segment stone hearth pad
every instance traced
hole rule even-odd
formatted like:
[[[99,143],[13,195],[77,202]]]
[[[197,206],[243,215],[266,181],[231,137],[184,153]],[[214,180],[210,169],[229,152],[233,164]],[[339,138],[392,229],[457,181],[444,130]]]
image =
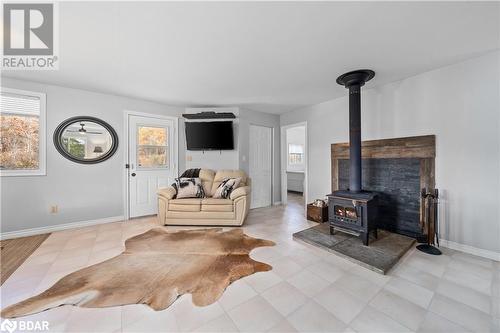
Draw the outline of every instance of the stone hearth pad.
[[[402,235],[397,234],[382,230],[378,230],[378,240],[371,236],[369,246],[364,246],[361,240],[357,237],[336,231],[334,235],[330,235],[329,227],[328,223],[324,223],[293,234],[293,238],[311,245],[318,247],[336,254],[358,264],[381,274],[386,274],[413,245],[415,243],[415,239]]]

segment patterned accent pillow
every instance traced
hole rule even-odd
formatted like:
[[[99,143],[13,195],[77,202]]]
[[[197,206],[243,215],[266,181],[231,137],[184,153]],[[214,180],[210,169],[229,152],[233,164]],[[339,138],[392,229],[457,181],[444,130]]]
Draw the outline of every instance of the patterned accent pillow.
[[[184,198],[204,198],[205,194],[201,182],[201,178],[176,178],[174,183],[172,185],[176,190],[177,193],[176,196],[177,199]]]
[[[225,199],[229,198],[230,195],[232,191],[238,187],[242,179],[240,178],[225,178],[217,188],[213,196],[213,198],[221,198]]]

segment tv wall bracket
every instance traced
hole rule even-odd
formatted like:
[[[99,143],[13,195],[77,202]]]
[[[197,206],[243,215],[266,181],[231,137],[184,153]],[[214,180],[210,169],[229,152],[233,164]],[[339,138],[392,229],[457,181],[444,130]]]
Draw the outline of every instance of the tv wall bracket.
[[[215,151],[213,150],[202,150],[202,154],[205,154],[206,151]],[[222,150],[219,150],[221,156],[222,153]]]
[[[183,114],[182,116],[187,119],[235,119],[236,117],[233,113],[229,112],[222,112],[218,113],[214,112],[199,112],[201,113],[187,114]]]

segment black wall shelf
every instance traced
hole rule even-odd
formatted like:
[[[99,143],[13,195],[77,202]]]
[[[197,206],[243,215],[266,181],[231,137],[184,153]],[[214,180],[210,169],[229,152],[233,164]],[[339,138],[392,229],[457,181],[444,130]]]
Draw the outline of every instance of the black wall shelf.
[[[187,114],[183,114],[182,116],[187,119],[235,119],[236,117],[233,113],[229,112],[223,112],[219,113],[213,112],[199,112],[201,113]]]

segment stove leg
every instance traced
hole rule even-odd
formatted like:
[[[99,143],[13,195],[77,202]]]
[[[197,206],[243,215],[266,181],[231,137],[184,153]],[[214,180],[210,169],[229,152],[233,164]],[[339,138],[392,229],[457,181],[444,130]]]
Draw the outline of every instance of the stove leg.
[[[330,226],[330,235],[333,235],[334,233],[334,227]]]
[[[367,246],[368,246],[369,240],[369,234],[367,231],[366,233],[362,233],[360,236],[362,240],[364,245]]]
[[[378,238],[378,231],[376,228],[374,231],[374,236],[377,240]]]

